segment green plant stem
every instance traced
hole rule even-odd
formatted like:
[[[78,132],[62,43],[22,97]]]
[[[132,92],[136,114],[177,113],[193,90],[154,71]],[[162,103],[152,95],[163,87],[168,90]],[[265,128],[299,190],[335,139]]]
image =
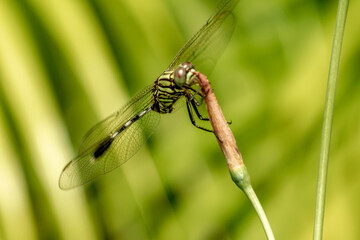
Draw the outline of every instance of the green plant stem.
[[[238,168],[232,169],[230,171],[231,176],[236,185],[242,189],[245,194],[251,202],[261,222],[267,237],[270,240],[274,240],[275,238],[268,220],[265,213],[257,196],[251,185],[250,178],[246,168],[244,164],[242,166]]]
[[[334,35],[332,52],[330,64],[328,82],[326,98],[322,131],[318,178],[317,186],[315,215],[313,239],[318,240],[322,239],[323,226],[325,203],[326,185],[328,165],[329,154],[331,133],[336,89],[341,50],[348,6],[348,0],[340,0],[337,13],[337,17],[335,31]]]
[[[272,240],[275,239],[265,213],[251,185],[250,177],[244,164],[240,151],[239,151],[234,137],[223,114],[211,87],[205,75],[198,73],[199,82],[202,92],[205,97],[206,106],[209,116],[210,122],[213,128],[214,133],[227,161],[227,162],[232,179],[239,188],[242,189],[251,202],[259,217],[268,239]]]

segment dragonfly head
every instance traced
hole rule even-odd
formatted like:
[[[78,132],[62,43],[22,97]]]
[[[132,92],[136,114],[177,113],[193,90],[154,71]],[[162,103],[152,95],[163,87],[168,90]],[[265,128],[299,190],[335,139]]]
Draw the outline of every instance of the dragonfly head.
[[[189,62],[184,62],[178,66],[174,72],[174,81],[177,86],[181,87],[187,84],[187,85],[191,85],[192,82],[196,72],[193,65]]]

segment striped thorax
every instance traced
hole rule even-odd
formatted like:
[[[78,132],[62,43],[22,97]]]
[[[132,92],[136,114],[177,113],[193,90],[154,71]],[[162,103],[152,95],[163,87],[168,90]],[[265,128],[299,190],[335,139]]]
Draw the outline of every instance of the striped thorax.
[[[197,77],[196,72],[193,65],[188,62],[184,62],[178,66],[175,70],[168,70],[162,73],[157,79],[154,84],[153,102],[152,109],[153,110],[159,113],[171,113],[173,110],[173,105],[177,100],[183,96],[187,96],[191,95],[191,90],[194,91],[192,86],[197,84]]]

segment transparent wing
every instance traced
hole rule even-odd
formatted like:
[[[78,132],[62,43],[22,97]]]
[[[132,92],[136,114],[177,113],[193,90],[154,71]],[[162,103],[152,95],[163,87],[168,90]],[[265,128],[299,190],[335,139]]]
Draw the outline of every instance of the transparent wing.
[[[135,116],[143,110],[148,108],[151,104],[153,85],[149,85],[139,92],[125,105],[119,110],[105,119],[100,122],[93,127],[87,132],[82,141],[79,148],[78,155],[82,155],[90,148],[94,145],[96,146],[119,128],[134,116]]]
[[[151,104],[152,87],[149,87],[132,98],[130,102],[117,112],[96,125],[86,134],[80,148],[78,156],[66,165],[60,176],[59,183],[60,188],[65,189],[69,189],[84,184],[101,175],[111,171],[123,164],[137,152],[147,139],[151,135],[158,124],[160,119],[160,114],[156,113],[151,110],[144,115],[116,136],[106,151],[100,156],[95,159],[94,155],[100,144],[107,140],[111,133],[115,132],[119,129],[130,119],[131,119],[142,111],[148,108]]]
[[[195,69],[204,73],[210,74],[218,58],[219,58],[230,39],[236,23],[234,14],[232,12],[239,0],[222,0],[206,23],[183,47],[177,54],[168,68],[169,71],[175,68],[180,64],[184,62],[191,62],[195,67]]]

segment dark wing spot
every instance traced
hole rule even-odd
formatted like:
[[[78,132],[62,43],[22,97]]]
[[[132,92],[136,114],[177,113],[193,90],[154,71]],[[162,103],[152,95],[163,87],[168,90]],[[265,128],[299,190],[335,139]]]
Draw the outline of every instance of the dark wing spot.
[[[103,141],[99,146],[94,153],[94,155],[95,159],[98,158],[103,155],[110,146],[113,140],[114,139],[109,137]]]

